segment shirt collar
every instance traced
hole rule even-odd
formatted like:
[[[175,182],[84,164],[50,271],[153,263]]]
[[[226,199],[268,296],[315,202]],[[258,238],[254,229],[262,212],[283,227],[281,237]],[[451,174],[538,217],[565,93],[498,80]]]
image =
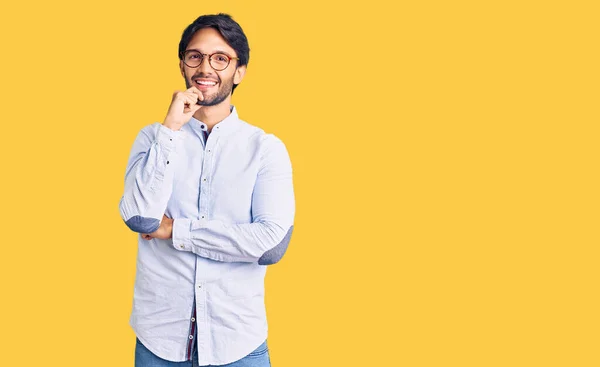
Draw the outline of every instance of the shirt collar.
[[[213,126],[211,133],[217,132],[222,135],[228,134],[235,130],[238,125],[239,121],[238,115],[235,106],[231,105],[230,108],[230,114],[223,120]],[[188,123],[191,128],[200,133],[202,131],[208,132],[207,125],[201,121],[193,117],[192,117]]]

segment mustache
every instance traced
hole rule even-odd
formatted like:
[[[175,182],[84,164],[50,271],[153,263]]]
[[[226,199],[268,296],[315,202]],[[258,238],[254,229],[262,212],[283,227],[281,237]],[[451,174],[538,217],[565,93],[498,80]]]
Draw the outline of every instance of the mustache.
[[[220,80],[217,76],[217,78],[207,75],[203,74],[196,74],[198,75],[194,75],[191,79],[192,81],[195,79],[199,78],[212,80],[218,82],[220,82]]]

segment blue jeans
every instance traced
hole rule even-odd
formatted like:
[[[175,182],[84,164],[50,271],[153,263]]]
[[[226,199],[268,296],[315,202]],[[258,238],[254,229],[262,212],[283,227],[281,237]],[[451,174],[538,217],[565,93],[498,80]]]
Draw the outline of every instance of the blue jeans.
[[[192,360],[193,361],[175,362],[168,361],[156,356],[150,351],[136,338],[135,359],[135,367],[198,367],[198,356],[196,347],[193,353]],[[221,366],[228,367],[271,367],[270,358],[266,339],[260,346],[248,355],[237,361]]]

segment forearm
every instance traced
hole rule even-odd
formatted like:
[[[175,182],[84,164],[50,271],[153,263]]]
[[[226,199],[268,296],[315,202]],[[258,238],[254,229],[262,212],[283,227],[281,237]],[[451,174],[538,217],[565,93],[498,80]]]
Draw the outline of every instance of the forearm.
[[[119,204],[120,213],[122,218],[131,230],[141,233],[152,233],[159,227],[160,221],[165,211],[172,192],[174,169],[172,162],[175,153],[177,141],[179,137],[174,131],[162,126],[152,126],[152,135],[147,132],[140,133],[134,145],[126,173],[124,193]]]
[[[196,220],[181,218],[175,220],[173,224],[173,246],[180,251],[189,251],[199,256],[218,261],[229,262],[257,262],[262,265],[267,265],[277,263],[286,251],[293,231],[293,226],[292,222],[276,221],[269,221],[241,224],[228,224],[215,220]]]

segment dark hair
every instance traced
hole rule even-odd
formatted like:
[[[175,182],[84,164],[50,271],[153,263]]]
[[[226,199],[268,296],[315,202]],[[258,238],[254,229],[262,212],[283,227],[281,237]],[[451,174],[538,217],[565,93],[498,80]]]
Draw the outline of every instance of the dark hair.
[[[244,66],[248,64],[249,60],[249,46],[247,38],[241,27],[230,15],[224,13],[220,13],[215,15],[203,15],[199,17],[184,30],[179,46],[178,59],[183,60],[183,55],[189,43],[196,32],[201,29],[209,27],[216,29],[226,41],[228,45],[234,49],[238,57],[237,66]],[[238,86],[234,83],[233,90]]]

